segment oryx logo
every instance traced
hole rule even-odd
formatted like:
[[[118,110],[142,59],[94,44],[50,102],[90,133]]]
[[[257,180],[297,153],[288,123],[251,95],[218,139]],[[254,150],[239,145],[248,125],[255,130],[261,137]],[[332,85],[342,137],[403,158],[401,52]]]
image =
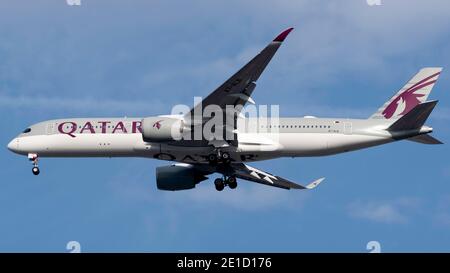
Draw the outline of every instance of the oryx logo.
[[[156,121],[153,125],[153,128],[157,128],[159,130],[161,127],[162,126],[161,123],[163,120],[158,120],[160,121]]]
[[[440,74],[440,71],[416,83],[404,91],[399,95],[386,107],[382,113],[385,118],[388,119],[392,117],[404,115],[414,108],[414,107],[423,102],[420,98],[425,96],[422,89],[426,87],[435,83],[437,79],[433,79]],[[422,91],[423,92],[417,92]]]

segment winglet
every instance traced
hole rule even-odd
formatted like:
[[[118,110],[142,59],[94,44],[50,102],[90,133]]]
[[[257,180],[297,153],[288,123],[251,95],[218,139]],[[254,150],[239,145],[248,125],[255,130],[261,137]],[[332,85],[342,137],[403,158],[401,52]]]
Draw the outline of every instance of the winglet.
[[[319,179],[318,179],[312,182],[306,186],[305,187],[305,188],[310,190],[313,189],[319,185],[325,178],[324,177]]]
[[[274,42],[283,42],[288,35],[293,29],[292,27],[290,28],[289,28],[280,33],[273,41]]]

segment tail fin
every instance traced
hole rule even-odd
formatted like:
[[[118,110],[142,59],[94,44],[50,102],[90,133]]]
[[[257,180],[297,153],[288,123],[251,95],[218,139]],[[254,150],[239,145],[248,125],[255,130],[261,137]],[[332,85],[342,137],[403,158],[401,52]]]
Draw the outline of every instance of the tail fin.
[[[373,119],[380,119],[395,120],[405,115],[421,103],[426,101],[430,93],[442,70],[440,67],[430,67],[421,69],[417,74],[388,101],[373,114],[370,118]]]
[[[436,105],[438,101],[429,101],[420,104],[415,107],[409,112],[407,113],[399,119],[394,122],[388,129],[390,131],[400,131],[417,130],[421,128],[424,124],[429,116]]]

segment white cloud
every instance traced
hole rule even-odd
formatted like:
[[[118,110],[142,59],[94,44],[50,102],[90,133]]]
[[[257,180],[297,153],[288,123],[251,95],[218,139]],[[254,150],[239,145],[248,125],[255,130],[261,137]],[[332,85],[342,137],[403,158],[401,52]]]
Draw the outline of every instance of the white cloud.
[[[150,113],[150,109],[154,115],[170,113],[171,107],[169,103],[162,103],[159,99],[148,101],[142,101],[103,99],[93,97],[89,98],[43,97],[18,96],[0,95],[0,107],[4,108],[27,109],[39,108],[41,112],[46,111],[71,110],[94,111],[97,113],[103,112],[110,113],[132,113],[139,109],[143,112]],[[345,107],[334,107],[327,105],[314,104],[294,105],[284,104],[280,106],[280,115],[285,116],[314,115],[320,117],[362,118],[366,118],[375,111],[377,107],[369,108]],[[436,109],[430,117],[430,119],[439,120],[450,120],[450,109],[444,107]],[[187,104],[188,108],[191,105]]]
[[[438,211],[434,216],[435,224],[437,224],[439,226],[448,228],[449,226],[450,228],[450,212],[448,211]]]
[[[441,197],[437,200],[437,203],[435,211],[434,209],[433,217],[434,223],[438,226],[446,228],[450,227],[450,195],[445,195]]]
[[[78,91],[82,96],[89,96],[91,88],[100,96],[112,96],[130,91],[133,97],[141,96],[145,99],[152,95],[166,98],[169,102],[191,103],[185,99],[198,95],[206,95],[249,60],[273,37],[283,28],[291,25],[297,28],[282,47],[262,79],[270,78],[254,92],[258,99],[279,100],[273,93],[283,89],[284,104],[292,99],[289,92],[295,93],[295,99],[304,103],[293,110],[317,104],[318,115],[331,113],[321,95],[326,91],[314,92],[310,88],[319,86],[324,89],[350,74],[365,79],[375,86],[383,86],[386,79],[399,78],[399,85],[405,80],[405,70],[414,71],[418,68],[414,60],[397,62],[395,58],[418,52],[416,60],[422,60],[436,49],[435,44],[446,37],[450,14],[450,2],[437,0],[427,1],[385,0],[381,7],[369,7],[365,0],[355,1],[297,1],[281,0],[275,4],[258,1],[195,2],[187,4],[182,1],[178,3],[179,9],[173,9],[172,4],[143,2],[122,6],[124,14],[132,14],[139,21],[119,22],[123,29],[133,29],[138,35],[129,37],[122,31],[106,31],[103,39],[98,38],[99,31],[115,29],[119,23],[102,20],[93,25],[90,16],[81,22],[82,27],[71,29],[70,35],[53,37],[51,32],[37,35],[30,43],[24,43],[25,37],[12,35],[12,39],[7,39],[0,44],[5,59],[0,64],[2,82],[16,84],[15,89],[21,95],[1,98],[4,106],[16,98],[22,104],[31,105],[19,96],[54,93],[64,84],[67,88],[66,93]],[[126,110],[149,104],[132,102],[136,106],[107,101],[102,105],[91,105],[83,99],[74,104],[62,102],[56,97],[57,104],[77,108],[103,109],[113,107]],[[361,108],[343,108],[337,111],[345,116],[368,116],[384,102],[368,103],[361,94]],[[86,7],[80,12],[86,12],[93,9],[104,11],[121,4],[117,2]],[[42,10],[47,10],[53,4],[47,3],[29,11],[33,16],[27,18],[41,17]],[[142,39],[147,36],[156,37],[158,42],[144,40],[140,43],[124,43],[135,38]],[[241,7],[230,14],[228,10],[233,4]],[[190,18],[197,18],[188,27],[184,22]],[[393,90],[383,93],[386,99],[393,94]],[[204,23],[214,19],[214,28]],[[143,10],[152,15],[140,17]],[[225,14],[231,19],[218,21]],[[99,16],[109,16],[109,12],[100,12]],[[448,119],[449,115],[443,111],[441,116]],[[63,7],[62,14],[69,12],[67,7]],[[42,28],[43,23],[29,26]],[[155,27],[163,22],[164,28]],[[445,48],[445,44],[439,44],[439,48]],[[50,37],[55,41],[48,44]],[[78,76],[72,74],[78,69]],[[369,105],[375,107],[367,111]],[[16,31],[21,34],[30,32]],[[36,54],[36,47],[41,50]]]
[[[47,97],[39,96],[26,96],[22,95],[18,96],[0,95],[0,107],[5,108],[13,108],[30,109],[39,108],[41,113],[44,110],[54,111],[55,110],[80,110],[87,111],[108,112],[122,113],[125,112],[133,112],[137,109],[146,109],[155,111],[160,111],[161,114],[166,113],[170,113],[170,108],[166,107],[158,100],[152,100],[151,102],[135,101],[104,99],[92,97],[88,98]]]
[[[308,195],[306,191],[288,191],[257,184],[241,180],[237,190],[229,190],[228,188],[222,192],[218,192],[215,190],[210,180],[208,186],[205,185],[199,186],[194,190],[190,191],[181,199],[175,194],[168,194],[164,196],[171,202],[177,202],[186,203],[184,202],[194,203],[201,207],[206,208],[210,206],[222,206],[235,209],[235,210],[252,211],[260,211],[278,209],[300,209],[306,200]],[[244,185],[247,183],[252,183],[249,185]]]
[[[446,107],[440,107],[439,104],[436,108],[436,110],[431,114],[430,118],[434,119],[443,120],[449,120],[450,118],[450,108]]]
[[[308,93],[308,102],[313,102],[323,99],[309,90],[318,86],[325,88],[342,82],[343,77],[353,76],[353,81],[365,81],[375,88],[385,88],[387,82],[393,82],[397,79],[399,87],[409,75],[404,73],[415,73],[421,66],[432,65],[442,65],[442,63],[428,63],[436,57],[429,57],[436,53],[437,48],[448,48],[447,31],[447,27],[450,22],[450,1],[406,1],[400,0],[384,1],[383,6],[377,7],[370,7],[362,0],[358,1],[328,1],[319,3],[304,1],[299,5],[293,4],[294,1],[283,1],[274,9],[282,9],[288,19],[297,24],[295,32],[291,34],[277,59],[283,63],[277,65],[271,75],[276,79],[282,79],[283,84],[288,84],[291,90],[301,90]],[[396,91],[394,90],[384,92],[386,99]],[[361,95],[362,106],[368,105]],[[384,101],[380,101],[376,106],[380,106]],[[259,9],[268,8],[263,5]],[[353,90],[355,95],[358,90]]]
[[[348,212],[350,216],[358,219],[362,219],[371,221],[375,222],[393,224],[401,224],[409,222],[409,215],[411,212],[411,210],[418,208],[420,204],[420,200],[416,198],[399,198],[391,201],[363,201],[359,200],[352,203],[348,206]]]
[[[132,202],[160,203],[165,204],[165,207],[177,207],[181,208],[188,204],[199,210],[203,211],[208,210],[212,207],[226,207],[232,209],[243,211],[261,211],[281,209],[285,209],[300,210],[307,200],[309,195],[308,191],[279,189],[242,180],[239,180],[238,188],[235,191],[228,188],[221,192],[216,191],[213,183],[214,175],[197,185],[195,189],[182,191],[168,192],[157,190],[154,172],[147,169],[141,171],[136,171],[131,174],[129,172],[117,174],[111,184],[113,189],[115,189],[119,197]],[[148,181],[143,184],[142,181]]]

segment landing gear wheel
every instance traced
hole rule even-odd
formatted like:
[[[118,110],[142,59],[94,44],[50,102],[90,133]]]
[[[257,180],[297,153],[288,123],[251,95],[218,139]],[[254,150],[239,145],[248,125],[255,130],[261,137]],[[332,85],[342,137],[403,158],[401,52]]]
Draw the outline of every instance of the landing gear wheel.
[[[218,191],[222,191],[224,189],[225,185],[224,181],[222,180],[224,179],[216,178],[214,182],[216,190]]]
[[[38,155],[34,153],[30,153],[28,154],[28,158],[33,164],[33,166],[32,171],[34,175],[38,175],[40,172],[39,168],[38,167]]]
[[[33,166],[32,171],[34,175],[38,175],[40,172],[39,168],[38,167],[34,167]]]
[[[225,153],[222,153],[221,157],[223,162],[225,163],[229,163],[230,161],[230,154],[227,152],[223,152]]]
[[[237,181],[235,177],[234,176],[230,176],[227,180],[227,183],[230,189],[235,189],[237,186]]]
[[[217,164],[217,155],[215,154],[212,154],[208,155],[208,160],[211,166],[212,164],[213,166]]]

